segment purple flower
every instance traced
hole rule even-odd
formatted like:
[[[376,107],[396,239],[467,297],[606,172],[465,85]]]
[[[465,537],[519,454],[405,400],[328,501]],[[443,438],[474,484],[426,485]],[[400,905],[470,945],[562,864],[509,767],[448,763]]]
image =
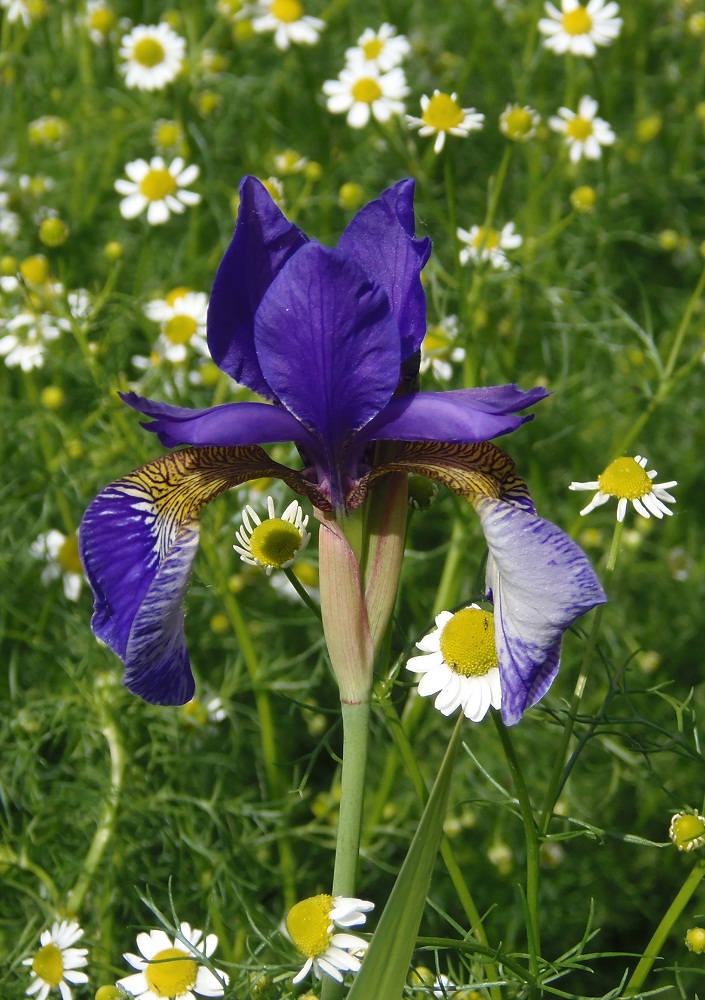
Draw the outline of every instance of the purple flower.
[[[548,394],[542,387],[525,392],[512,385],[432,393],[409,391],[425,329],[425,298],[420,275],[430,253],[430,241],[414,237],[413,181],[399,182],[356,214],[333,250],[312,240],[285,218],[258,180],[248,177],[240,185],[241,202],[235,234],[217,272],[207,315],[210,354],[225,373],[269,402],[236,402],[198,411],[125,394],[124,401],[153,420],[145,425],[166,447],[193,446],[156,460],[106,488],[87,509],[80,530],[81,555],[95,596],[93,630],[125,661],[125,685],[148,701],[177,705],[191,699],[194,688],[183,628],[182,603],[198,542],[198,511],[218,494],[252,478],[276,475],[320,510],[340,518],[364,501],[369,488],[388,471],[419,472],[444,483],[470,500],[491,496],[499,503],[494,517],[501,518],[508,506],[519,505],[540,533],[525,485],[512,474],[513,462],[487,440],[514,430],[531,417],[516,414]],[[583,582],[564,593],[558,639],[571,620],[605,597]],[[271,460],[260,444],[293,440],[303,460],[301,470],[288,469]],[[561,588],[565,558],[549,532],[543,553]],[[375,442],[395,442],[393,457],[380,466],[373,463]],[[592,574],[581,550],[551,525],[578,561]],[[535,649],[525,669],[540,672]],[[546,653],[558,666],[554,635]]]

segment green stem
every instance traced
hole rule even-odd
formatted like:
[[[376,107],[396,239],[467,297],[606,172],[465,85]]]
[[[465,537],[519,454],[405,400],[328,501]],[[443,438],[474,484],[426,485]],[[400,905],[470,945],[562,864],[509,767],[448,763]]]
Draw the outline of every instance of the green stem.
[[[690,900],[700,882],[705,874],[705,860],[699,860],[686,879],[678,893],[661,920],[633,974],[627,984],[624,993],[624,997],[631,997],[639,993],[644,982],[658,957],[662,946],[677,920]]]
[[[498,712],[493,710],[492,715],[514,783],[516,795],[519,803],[524,829],[527,854],[527,876],[526,893],[528,916],[527,930],[530,971],[533,977],[538,976],[540,949],[539,890],[539,835],[527,789],[516,753],[508,731]]]
[[[294,572],[290,569],[285,569],[284,572],[287,578],[301,599],[320,621],[321,617],[321,611],[319,606],[312,599],[301,582],[296,576]]]
[[[341,780],[341,795],[332,890],[332,896],[355,897],[364,797],[366,767],[369,737],[370,705],[368,701],[354,704],[342,703],[343,741],[343,754]],[[343,995],[343,986],[327,976],[323,982],[321,1000],[336,1000]]]
[[[230,623],[236,636],[252,688],[258,720],[264,767],[267,793],[273,800],[284,799],[287,791],[278,763],[275,725],[269,692],[260,680],[260,660],[251,638],[236,597],[228,588],[222,564],[211,541],[203,538],[202,548],[211,571],[216,577],[218,588],[223,600]],[[282,834],[277,839],[285,905],[287,909],[294,905],[297,899],[296,880],[296,866],[286,824],[282,824]]]
[[[467,918],[471,932],[480,945],[491,955],[491,950],[480,914],[464,878],[448,838],[444,835],[441,840],[440,852],[446,868]],[[423,805],[428,801],[429,793],[405,728],[386,692],[379,692],[379,702],[387,723],[416,792]],[[499,979],[499,971],[494,963],[487,962],[488,979],[495,981]],[[501,1000],[501,989],[495,985],[489,988],[493,1000]]]
[[[109,715],[105,706],[101,706],[102,722],[102,732],[108,744],[111,763],[110,786],[104,805],[102,814],[78,878],[67,899],[66,912],[68,916],[75,916],[80,910],[91,882],[114,831],[120,794],[124,775],[124,753],[119,732]]]
[[[575,687],[568,712],[568,716],[555,757],[552,771],[543,805],[539,827],[542,836],[546,834],[555,804],[568,777],[568,770],[564,771],[564,767],[582,697],[586,686],[591,665],[593,661],[600,632],[602,616],[606,605],[602,604],[595,609],[591,628],[580,671]],[[611,579],[616,564],[624,522],[616,521],[603,580],[605,588]]]

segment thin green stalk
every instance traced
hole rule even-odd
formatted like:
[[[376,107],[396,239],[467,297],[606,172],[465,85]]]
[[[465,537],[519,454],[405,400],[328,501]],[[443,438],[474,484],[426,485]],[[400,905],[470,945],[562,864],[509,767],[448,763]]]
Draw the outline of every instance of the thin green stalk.
[[[552,771],[543,805],[539,827],[542,836],[546,834],[555,804],[568,776],[568,772],[564,772],[564,767],[582,697],[586,686],[590,669],[593,661],[601,626],[602,615],[605,605],[599,605],[594,612],[592,624],[581,667],[568,711],[568,715],[559,746],[556,752]],[[615,569],[623,527],[623,522],[616,520],[603,581],[606,589]]]
[[[699,860],[689,874],[675,898],[662,918],[647,947],[644,955],[639,962],[624,991],[624,996],[629,997],[638,994],[659,955],[662,946],[705,874],[705,860]]]
[[[287,578],[303,602],[313,613],[320,621],[321,617],[321,611],[319,606],[312,599],[301,582],[296,576],[294,572],[290,569],[285,569],[284,571]]]
[[[491,950],[480,914],[465,880],[448,838],[444,835],[441,840],[440,852],[447,871],[466,915],[471,932],[481,946],[491,955]],[[386,693],[381,691],[379,701],[386,721],[416,792],[423,805],[428,801],[429,793],[407,733],[403,724]],[[488,979],[495,981],[499,979],[499,972],[495,964],[487,962]],[[493,1000],[501,1000],[501,988],[495,984],[489,988]]]
[[[64,491],[54,485],[54,498],[61,516],[64,530],[69,536],[76,530],[76,524],[67,498]],[[56,449],[50,440],[41,417],[37,424],[37,433],[39,442],[46,468],[51,468],[55,455]],[[38,392],[31,373],[26,373],[25,378],[25,383],[30,401],[35,412],[41,412]]]
[[[514,783],[514,787],[519,804],[523,822],[527,854],[527,874],[526,893],[528,916],[527,933],[530,971],[533,977],[538,976],[540,949],[539,886],[539,835],[530,800],[519,762],[509,732],[497,711],[493,710],[492,715]]]
[[[79,912],[96,871],[114,831],[124,772],[124,753],[119,732],[109,715],[105,706],[101,706],[102,722],[102,732],[108,744],[111,763],[110,784],[103,808],[102,814],[78,878],[67,898],[66,911],[68,916],[74,916]]]
[[[363,702],[354,704],[342,703],[343,741],[343,757],[341,779],[341,793],[332,892],[333,896],[355,897],[364,797],[366,768],[369,738],[370,702]],[[327,976],[323,983],[321,1000],[336,1000],[343,995],[343,986]]]
[[[260,659],[256,651],[235,595],[228,589],[223,568],[211,540],[202,539],[202,548],[210,569],[215,576],[228,618],[237,638],[253,692],[259,727],[267,790],[268,795],[274,799],[283,799],[287,792],[278,763],[274,717],[268,690],[260,681]],[[285,906],[289,909],[297,900],[295,860],[285,824],[281,835],[277,840]]]

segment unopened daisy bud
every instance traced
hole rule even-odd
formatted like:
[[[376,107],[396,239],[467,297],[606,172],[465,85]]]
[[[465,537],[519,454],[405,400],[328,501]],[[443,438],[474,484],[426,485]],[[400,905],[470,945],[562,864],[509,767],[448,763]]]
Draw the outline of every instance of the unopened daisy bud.
[[[435,502],[438,492],[438,485],[433,481],[424,476],[416,474],[412,474],[408,476],[408,500],[409,506],[416,510],[427,510]]]
[[[507,875],[511,872],[513,865],[513,853],[511,849],[507,844],[501,843],[496,843],[488,849],[487,856],[491,864],[495,866],[500,875]]]
[[[346,972],[359,972],[361,955],[367,948],[367,942],[355,935],[336,932],[336,927],[343,929],[363,925],[366,919],[366,914],[374,908],[374,904],[364,900],[322,894],[298,902],[289,911],[286,918],[286,929],[293,944],[306,959],[304,965],[293,979],[294,984],[302,981],[311,970],[318,979],[322,979],[324,973],[342,983]]]
[[[255,31],[251,21],[243,18],[234,22],[232,29],[233,39],[237,42],[245,42],[250,40],[255,36]]]
[[[699,927],[689,928],[686,933],[685,942],[688,950],[697,954],[702,954],[705,950],[705,928]]]
[[[692,851],[705,844],[705,817],[694,813],[678,813],[672,817],[669,829],[669,837],[679,851]]]
[[[678,248],[680,241],[680,237],[677,231],[670,229],[664,229],[658,235],[658,240],[660,248],[666,251],[673,251]]]
[[[44,116],[29,123],[27,128],[29,144],[49,149],[59,149],[64,145],[68,129],[66,121],[60,116]]]
[[[346,182],[340,188],[338,194],[338,200],[341,207],[346,210],[353,211],[360,207],[365,200],[365,194],[362,186],[354,182]]]
[[[19,265],[17,259],[10,255],[4,255],[0,260],[0,276],[8,277],[16,275]]]
[[[512,141],[524,143],[535,137],[541,119],[539,113],[527,106],[522,107],[517,104],[509,104],[500,116],[499,127],[501,132]]]
[[[262,521],[251,505],[246,506],[242,514],[242,526],[235,532],[238,543],[233,547],[243,561],[251,565],[263,568],[268,575],[275,569],[285,569],[292,565],[297,556],[309,542],[311,536],[306,530],[309,516],[303,516],[303,511],[298,501],[292,501],[280,517],[276,517],[273,497],[267,497],[268,518]]]
[[[46,409],[51,411],[60,409],[65,400],[65,395],[62,389],[57,386],[50,385],[45,387],[40,394],[40,401],[42,406]]]
[[[586,185],[582,185],[572,191],[570,195],[570,202],[572,206],[577,212],[584,213],[589,213],[593,211],[597,197],[596,191],[593,187]]]
[[[111,262],[114,262],[120,259],[123,255],[123,245],[118,241],[110,241],[103,247],[103,253],[106,259]]]
[[[318,161],[311,161],[304,167],[304,175],[307,180],[314,183],[319,181],[323,175],[323,167]]]
[[[662,116],[658,113],[654,113],[639,120],[636,127],[636,133],[638,141],[643,144],[649,143],[655,139],[661,131],[663,122]]]
[[[95,1000],[127,1000],[131,995],[129,994],[119,986],[108,985],[99,987],[95,994]]]
[[[64,221],[57,217],[47,217],[41,223],[39,229],[39,239],[47,247],[55,248],[63,245],[67,240],[70,231],[68,226]]]
[[[155,125],[151,135],[151,142],[157,149],[165,152],[184,153],[186,148],[184,130],[179,122],[173,120],[159,119]]]
[[[687,28],[688,32],[691,36],[699,38],[705,34],[705,13],[701,12],[696,12],[690,16],[687,22]]]
[[[229,630],[230,626],[230,622],[227,616],[223,613],[217,613],[210,618],[210,629],[216,634],[223,634]]]
[[[204,91],[197,96],[196,101],[196,105],[201,116],[205,118],[210,117],[218,108],[222,101],[221,95],[211,91]]]
[[[433,971],[426,967],[420,966],[410,971],[407,979],[408,985],[414,987],[423,986],[432,987],[437,979]]]
[[[28,284],[35,285],[39,285],[43,284],[47,281],[49,274],[49,265],[46,257],[42,255],[33,255],[21,261],[19,267],[19,271],[22,277]]]

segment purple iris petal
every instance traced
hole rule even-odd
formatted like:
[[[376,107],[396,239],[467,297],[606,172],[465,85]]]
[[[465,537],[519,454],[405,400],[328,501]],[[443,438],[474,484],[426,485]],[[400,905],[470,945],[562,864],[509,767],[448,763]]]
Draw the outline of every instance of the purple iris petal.
[[[384,291],[354,263],[333,250],[311,243],[301,249],[273,281],[256,315],[255,341],[263,375],[284,406],[322,441],[328,465],[324,472],[330,477],[331,495],[340,493],[345,453],[354,433],[371,420],[391,398],[399,379],[400,357],[399,332]],[[338,494],[333,500],[336,507],[342,498]]]
[[[163,446],[171,448],[184,444],[200,446],[244,446],[254,444],[293,441],[314,453],[321,446],[294,416],[280,406],[254,402],[244,402],[224,404],[203,410],[191,409],[148,400],[133,393],[126,393],[121,396],[128,405],[155,420],[142,426],[157,435]]]
[[[262,184],[255,177],[245,177],[240,184],[240,205],[235,233],[217,271],[209,303],[207,323],[209,348],[214,361],[226,374],[264,398],[273,399],[274,395],[262,374],[254,343],[254,317],[261,300],[274,278],[290,258],[308,241],[308,237],[284,216]]]
[[[584,552],[558,527],[520,508],[499,500],[484,497],[474,502],[489,549],[486,584],[494,602],[495,633],[502,689],[502,716],[507,726],[517,723],[525,710],[533,705],[545,694],[557,673],[562,635],[574,620],[607,599],[602,587]]]
[[[431,253],[431,242],[428,238],[418,239],[414,237],[415,228],[413,205],[415,181],[409,179],[399,182],[388,189],[377,199],[364,206],[351,221],[336,247],[340,252],[357,261],[367,274],[380,284],[386,293],[401,334],[402,359],[406,359],[418,349],[426,331],[426,302],[420,274]]]
[[[487,389],[454,390],[434,393],[424,392],[394,398],[366,427],[362,436],[367,440],[441,441],[463,443],[473,443],[490,439],[512,431],[533,418],[533,415],[514,416],[512,412],[535,403],[548,394],[540,387],[524,393],[515,386],[500,386]]]

